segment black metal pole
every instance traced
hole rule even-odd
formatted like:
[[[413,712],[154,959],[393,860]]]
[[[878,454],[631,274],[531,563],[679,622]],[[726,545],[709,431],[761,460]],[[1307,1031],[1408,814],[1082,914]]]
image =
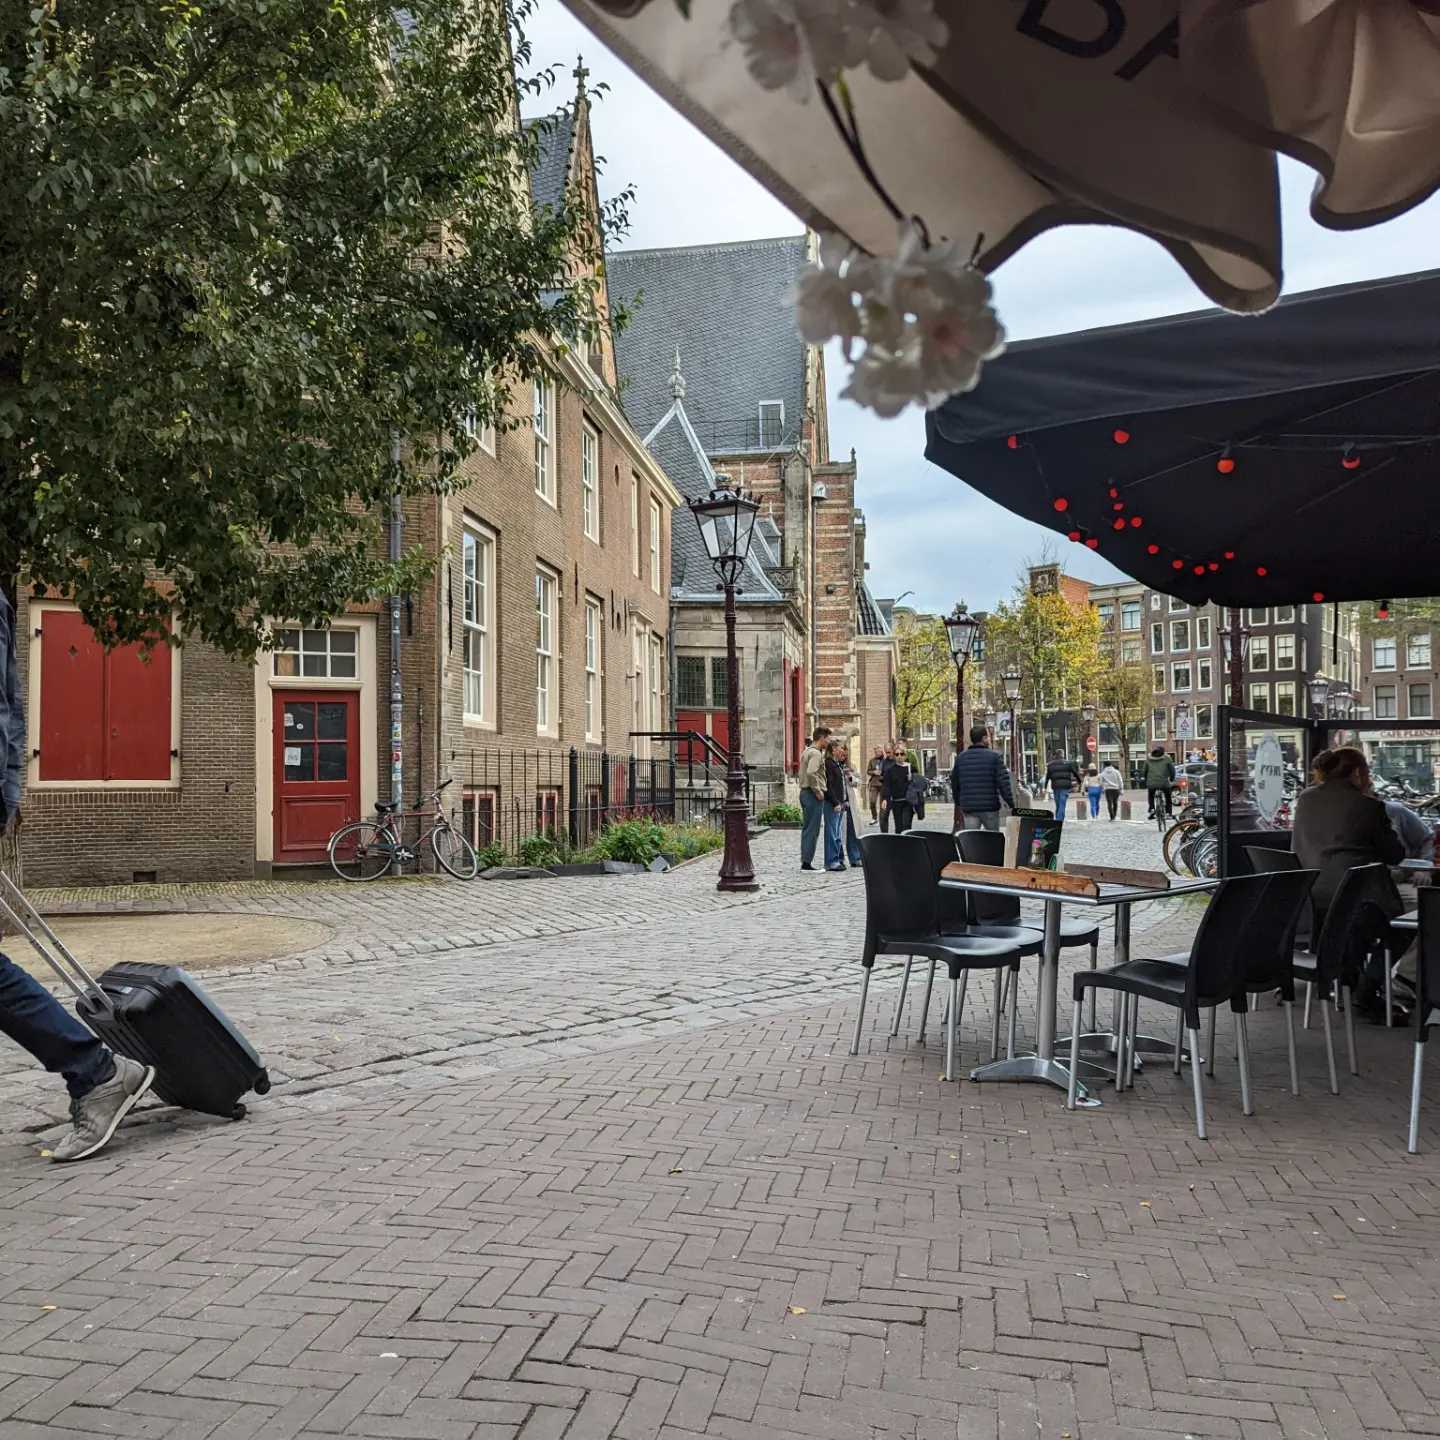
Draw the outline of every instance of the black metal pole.
[[[964,750],[966,742],[966,735],[964,727],[964,697],[966,657],[961,656],[957,661],[956,711],[954,752],[956,756]]]
[[[1231,607],[1230,616],[1230,645],[1229,682],[1230,704],[1234,709],[1245,709],[1244,678],[1243,630],[1240,607]]]
[[[723,809],[725,842],[723,860],[716,888],[721,891],[753,891],[759,889],[750,852],[748,831],[749,809],[746,799],[746,775],[742,756],[740,710],[740,682],[736,632],[735,567],[725,566],[724,581],[726,638],[727,649],[728,759],[726,778],[727,794]]]

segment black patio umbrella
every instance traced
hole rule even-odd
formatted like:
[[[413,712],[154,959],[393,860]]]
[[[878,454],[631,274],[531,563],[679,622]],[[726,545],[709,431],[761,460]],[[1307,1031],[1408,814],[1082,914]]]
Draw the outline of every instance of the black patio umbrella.
[[[1015,344],[987,367],[977,388],[927,415],[927,457],[998,503],[1100,553],[1134,578],[1190,602],[1250,606],[1440,594],[1440,275],[1437,271],[1298,294],[1253,319],[1216,310]]]

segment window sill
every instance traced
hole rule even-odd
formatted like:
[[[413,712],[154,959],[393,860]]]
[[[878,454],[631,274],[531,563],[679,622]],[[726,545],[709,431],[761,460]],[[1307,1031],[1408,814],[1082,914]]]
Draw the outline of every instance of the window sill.
[[[544,503],[550,508],[558,512],[558,503],[557,499],[538,489],[535,490],[536,497]]]
[[[483,730],[493,732],[498,728],[495,721],[465,713],[462,717],[462,723],[466,728]]]

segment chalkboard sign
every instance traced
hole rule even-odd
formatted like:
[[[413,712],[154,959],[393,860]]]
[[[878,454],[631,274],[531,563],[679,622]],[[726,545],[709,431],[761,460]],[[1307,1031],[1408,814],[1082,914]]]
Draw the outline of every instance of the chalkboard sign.
[[[1059,850],[1064,823],[1047,811],[1019,811],[1007,819],[1005,865],[1025,868],[1055,870],[1059,868]]]

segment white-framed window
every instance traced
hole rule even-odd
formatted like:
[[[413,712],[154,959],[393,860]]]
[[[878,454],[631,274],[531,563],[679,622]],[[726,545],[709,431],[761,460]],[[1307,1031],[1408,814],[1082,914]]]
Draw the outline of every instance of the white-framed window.
[[[546,569],[537,569],[535,582],[536,634],[536,727],[539,734],[554,735],[558,733],[559,698],[556,683],[556,644],[558,633],[558,576]]]
[[[630,531],[632,570],[635,576],[639,578],[640,572],[639,495],[640,484],[638,476],[632,472],[630,492]]]
[[[1180,598],[1172,596],[1169,601],[1169,609],[1172,613],[1184,611],[1188,608],[1187,602]]]
[[[761,401],[758,406],[758,429],[759,445],[763,448],[773,447],[781,444],[784,436],[785,410],[783,401]]]
[[[1213,738],[1214,733],[1214,719],[1215,707],[1211,704],[1198,704],[1195,708],[1195,739]]]
[[[1374,686],[1374,719],[1391,719],[1398,718],[1397,703],[1397,686],[1392,684]]]
[[[462,795],[461,827],[465,836],[477,850],[482,850],[497,839],[496,823],[499,812],[500,791],[493,787],[466,787]]]
[[[662,512],[659,500],[652,496],[649,505],[649,535],[650,587],[655,594],[662,594],[662,587],[660,570],[662,549]]]
[[[1430,682],[1409,684],[1407,698],[1409,719],[1432,719],[1432,694]]]
[[[1151,728],[1152,740],[1166,740],[1168,732],[1168,713],[1166,707],[1155,707],[1152,711]]]
[[[1202,657],[1197,660],[1197,666],[1196,689],[1204,691],[1213,688],[1213,660],[1209,657]]]
[[[1157,592],[1152,592],[1150,596],[1150,608],[1152,612],[1161,610],[1162,606],[1162,596]]]
[[[534,383],[534,461],[536,493],[552,505],[556,505],[556,493],[554,387],[550,381],[538,378]]]
[[[462,629],[463,720],[489,726],[495,725],[495,547],[493,533],[467,521],[462,536]]]
[[[1201,616],[1196,618],[1195,625],[1195,646],[1198,651],[1210,650],[1212,643],[1212,624],[1210,616]]]
[[[600,454],[600,435],[587,421],[582,427],[581,479],[582,523],[585,536],[596,543],[600,542],[600,507],[601,503],[599,478]]]
[[[1150,630],[1150,648],[1152,654],[1162,654],[1164,650],[1165,628],[1162,622],[1152,623]]]
[[[1261,625],[1267,623],[1268,607],[1260,607],[1258,608],[1251,608],[1248,613],[1249,615],[1249,623],[1252,625]]]
[[[1164,664],[1154,664],[1152,668],[1152,687],[1155,692],[1164,692],[1167,687],[1167,679],[1166,668]]]
[[[1296,685],[1294,681],[1277,681],[1274,688],[1276,713],[1284,715],[1296,715]]]
[[[1394,670],[1396,666],[1397,643],[1394,635],[1374,637],[1372,641],[1372,670]]]
[[[1134,636],[1121,639],[1120,646],[1120,659],[1122,664],[1132,664],[1139,663],[1142,658],[1141,642],[1139,638]]]
[[[1180,653],[1190,650],[1190,639],[1191,629],[1189,620],[1172,621],[1170,625],[1170,647],[1172,652]]]
[[[1270,637],[1266,635],[1252,635],[1247,658],[1248,667],[1253,670],[1268,670],[1270,666]]]
[[[933,740],[937,738],[937,722],[934,719],[923,721],[921,728],[921,734],[920,738],[925,739]]]
[[[1141,603],[1137,600],[1128,600],[1121,603],[1121,630],[1130,632],[1139,631],[1141,627]]]
[[[603,739],[603,659],[604,619],[601,601],[587,595],[585,606],[585,672],[584,727],[586,742],[601,743]]]
[[[1115,613],[1115,607],[1113,602],[1103,601],[1097,603],[1096,610],[1099,623],[1102,628],[1108,629],[1112,627]]]
[[[648,635],[648,678],[647,683],[649,728],[657,730],[661,728],[663,712],[662,702],[663,644],[661,637],[652,632]]]
[[[274,673],[277,678],[305,677],[310,678],[351,679],[357,677],[357,630],[345,628],[304,629],[284,628],[276,632],[277,644],[274,654]]]
[[[1294,670],[1296,661],[1296,636],[1292,633],[1277,633],[1274,638],[1274,665],[1276,670]]]
[[[1187,692],[1191,690],[1192,671],[1190,663],[1186,661],[1173,663],[1171,667],[1171,691],[1176,692]]]
[[[1261,683],[1252,683],[1250,687],[1250,708],[1259,711],[1270,711],[1270,686],[1268,682]]]
[[[1431,637],[1429,632],[1413,634],[1406,638],[1406,662],[1408,668],[1430,669],[1431,663]]]
[[[1295,606],[1277,606],[1274,610],[1274,620],[1275,624],[1293,623],[1295,616]]]

